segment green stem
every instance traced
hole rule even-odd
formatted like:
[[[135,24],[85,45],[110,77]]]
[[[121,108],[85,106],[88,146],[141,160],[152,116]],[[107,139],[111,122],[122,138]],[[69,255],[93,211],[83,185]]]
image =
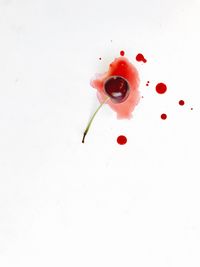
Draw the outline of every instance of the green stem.
[[[111,98],[109,97],[107,97],[100,105],[94,113],[89,122],[84,132],[82,140],[82,143],[84,143],[85,138],[89,130],[93,120],[97,113],[103,105],[104,104]]]

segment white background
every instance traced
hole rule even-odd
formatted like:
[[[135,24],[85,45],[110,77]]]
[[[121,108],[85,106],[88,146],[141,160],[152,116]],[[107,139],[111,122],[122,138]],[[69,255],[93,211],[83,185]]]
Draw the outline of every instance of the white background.
[[[200,266],[200,182],[199,159],[200,155],[199,104],[200,91],[199,68],[200,55],[199,50],[200,0],[126,0],[120,1],[72,0],[0,0],[0,266],[5,267],[65,266],[70,267],[105,267],[118,266],[157,267]],[[106,71],[110,62],[119,55],[120,50],[125,50],[127,56],[139,70],[141,81],[140,90],[144,98],[137,107],[131,120],[117,120],[114,112],[107,105],[99,112],[83,145],[81,141],[83,131],[90,117],[98,105],[95,90],[89,86],[90,80],[96,73]],[[167,93],[161,96],[155,93],[156,82],[165,82],[168,87]],[[125,134],[129,140],[125,146],[120,146],[115,142],[119,134]],[[141,51],[149,61],[145,64],[135,62],[135,55]],[[159,115],[164,112],[169,116],[165,122],[161,120]],[[182,108],[177,104],[181,98],[187,103]],[[145,86],[147,80],[150,80],[150,87]]]

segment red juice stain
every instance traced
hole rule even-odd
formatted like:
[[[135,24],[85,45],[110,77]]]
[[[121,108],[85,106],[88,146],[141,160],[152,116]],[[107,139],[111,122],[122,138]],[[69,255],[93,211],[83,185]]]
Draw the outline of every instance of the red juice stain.
[[[167,86],[163,83],[158,83],[156,86],[156,92],[160,94],[164,94],[167,90]]]
[[[125,55],[125,53],[122,49],[122,51],[120,51],[120,55],[123,56]]]
[[[117,142],[119,145],[123,145],[127,143],[127,139],[124,135],[120,135],[119,137],[118,135]]]
[[[164,112],[162,115],[161,113],[161,118],[162,120],[166,120],[167,118],[167,116]]]
[[[179,103],[179,105],[183,106],[185,104],[184,100],[180,100]]]
[[[141,62],[145,63],[147,62],[147,61],[141,53],[139,53],[138,55],[137,53],[136,60],[139,62],[143,61]]]

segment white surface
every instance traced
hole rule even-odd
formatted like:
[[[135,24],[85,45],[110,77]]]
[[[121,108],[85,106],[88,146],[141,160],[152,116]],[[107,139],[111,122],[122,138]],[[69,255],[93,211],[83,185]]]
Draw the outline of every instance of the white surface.
[[[120,266],[155,267],[200,266],[200,217],[199,124],[199,50],[200,0],[186,0],[174,1],[142,0],[107,1],[31,0],[0,0],[0,259],[0,266],[5,267],[59,266],[80,267],[103,267]],[[135,111],[133,119],[129,121],[118,121],[113,111],[106,106],[98,114],[86,139],[86,145],[81,143],[82,133],[90,116],[98,104],[95,91],[89,84],[90,79],[95,73],[105,71],[111,60],[118,56],[121,49],[125,50],[127,57],[139,68],[141,79],[141,91],[144,98]],[[168,93],[164,96],[157,95],[154,91],[155,84],[160,81],[168,84]],[[117,146],[116,139],[119,134],[125,134],[129,140],[126,146]],[[138,64],[134,59],[137,52],[142,52],[148,60],[147,64]],[[168,113],[168,119],[163,122],[159,117],[162,112]],[[184,107],[177,106],[180,98],[187,102]],[[145,87],[146,80],[150,80],[149,88]]]

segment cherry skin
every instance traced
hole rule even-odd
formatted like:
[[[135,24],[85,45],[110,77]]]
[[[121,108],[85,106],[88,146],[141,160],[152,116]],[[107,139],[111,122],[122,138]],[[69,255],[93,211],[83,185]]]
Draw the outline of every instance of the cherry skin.
[[[130,87],[128,81],[123,78],[124,77],[118,76],[111,76],[105,81],[104,86],[104,90],[105,92],[110,98],[113,102],[118,103],[124,102],[127,98],[130,92]]]

